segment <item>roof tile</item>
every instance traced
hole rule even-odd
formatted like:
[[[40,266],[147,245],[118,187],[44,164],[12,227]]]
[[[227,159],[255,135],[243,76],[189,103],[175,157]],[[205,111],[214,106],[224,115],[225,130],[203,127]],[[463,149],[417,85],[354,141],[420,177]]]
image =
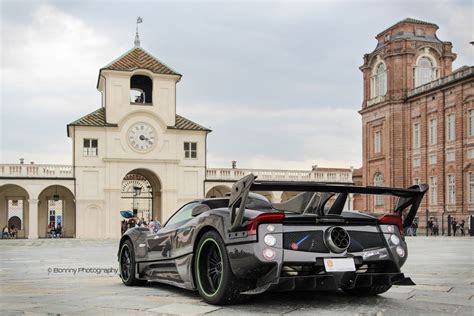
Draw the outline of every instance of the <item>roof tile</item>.
[[[109,127],[116,127],[118,124],[111,124],[106,122],[105,113],[105,108],[102,107],[95,111],[88,114],[69,124],[69,126],[86,126]],[[211,130],[200,125],[186,118],[176,114],[175,126],[169,126],[168,128],[174,129],[185,130],[190,130],[205,131],[210,132]]]
[[[136,69],[146,69],[158,74],[173,75],[182,76],[143,49],[144,48],[139,47],[135,47],[106,66],[101,69],[124,71],[132,71]]]

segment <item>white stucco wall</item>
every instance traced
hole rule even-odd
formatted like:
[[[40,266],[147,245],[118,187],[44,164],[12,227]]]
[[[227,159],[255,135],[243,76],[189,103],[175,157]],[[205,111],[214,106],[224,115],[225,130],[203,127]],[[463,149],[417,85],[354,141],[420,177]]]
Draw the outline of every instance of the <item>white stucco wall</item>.
[[[74,144],[74,160],[76,183],[77,223],[77,238],[114,238],[120,236],[120,211],[123,207],[121,200],[121,187],[123,178],[134,169],[146,170],[155,176],[159,182],[161,211],[158,216],[163,222],[183,203],[204,196],[205,160],[206,153],[205,146],[206,132],[171,129],[166,128],[175,124],[175,87],[178,77],[154,75],[146,71],[130,73],[123,73],[115,71],[102,71],[105,78],[98,89],[104,89],[107,122],[117,124],[119,127],[97,127],[77,126],[70,129],[70,135]],[[130,76],[137,73],[149,75],[153,80],[153,105],[143,105],[129,104]],[[142,121],[154,127],[157,138],[152,148],[146,152],[135,151],[127,142],[127,133],[130,127]],[[98,138],[98,157],[83,156],[83,138]],[[197,159],[185,159],[184,154],[184,142],[197,142]]]

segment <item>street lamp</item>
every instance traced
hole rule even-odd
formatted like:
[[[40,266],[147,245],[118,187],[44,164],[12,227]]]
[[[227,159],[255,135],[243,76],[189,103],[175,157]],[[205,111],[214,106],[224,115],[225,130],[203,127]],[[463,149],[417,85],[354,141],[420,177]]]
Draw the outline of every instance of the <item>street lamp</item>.
[[[153,196],[152,193],[152,189],[151,185],[148,185],[147,187],[149,196],[148,199],[148,204],[147,221],[150,221],[152,218],[153,217],[149,215],[152,215],[151,205]]]
[[[136,198],[141,192],[141,187],[137,186],[134,186],[133,189],[134,194],[133,197],[133,214],[135,217],[137,216],[138,208],[136,204]]]
[[[55,187],[55,194],[53,195],[53,199],[55,202],[59,201],[59,196],[57,190],[57,184]]]

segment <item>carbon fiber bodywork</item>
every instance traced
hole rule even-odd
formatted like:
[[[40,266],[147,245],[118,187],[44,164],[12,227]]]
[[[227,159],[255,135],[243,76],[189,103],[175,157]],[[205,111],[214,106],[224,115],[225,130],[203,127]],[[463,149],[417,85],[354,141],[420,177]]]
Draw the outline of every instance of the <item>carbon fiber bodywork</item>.
[[[120,241],[121,246],[127,239],[132,242],[135,256],[136,278],[162,282],[192,290],[196,289],[194,267],[196,248],[202,235],[209,230],[217,231],[224,242],[232,273],[241,281],[243,293],[256,294],[268,290],[289,290],[302,289],[323,290],[350,289],[357,287],[368,287],[378,285],[414,285],[412,281],[401,273],[400,269],[406,261],[408,250],[402,234],[397,226],[381,223],[376,217],[356,211],[337,211],[339,196],[329,211],[306,213],[285,213],[283,221],[269,224],[264,221],[256,226],[256,232],[251,233],[249,229],[253,220],[262,214],[278,212],[265,198],[247,192],[247,195],[226,198],[197,200],[190,203],[210,205],[228,203],[229,207],[207,207],[197,208],[200,213],[179,222],[168,222],[157,234],[153,234],[146,228],[134,228],[127,231]],[[393,193],[401,195],[403,206],[410,208],[411,216],[415,205],[415,213],[421,198],[428,187],[419,190],[399,189]],[[352,258],[356,271],[336,272],[328,272],[324,259]],[[329,233],[336,228],[344,239],[341,244],[347,246],[340,249],[332,243],[334,237]],[[270,258],[264,256],[264,250],[272,248],[274,256]],[[264,239],[266,235],[271,235],[274,244],[270,246]],[[240,187],[249,191],[252,185],[248,183]],[[345,195],[346,186],[339,190]],[[330,187],[337,192],[338,188]],[[273,182],[269,187],[276,186]],[[260,204],[264,199],[266,204]]]

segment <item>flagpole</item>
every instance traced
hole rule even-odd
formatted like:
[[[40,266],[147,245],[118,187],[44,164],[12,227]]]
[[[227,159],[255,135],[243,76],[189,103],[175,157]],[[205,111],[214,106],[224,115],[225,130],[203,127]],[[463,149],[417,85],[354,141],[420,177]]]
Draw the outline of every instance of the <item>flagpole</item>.
[[[140,47],[140,40],[138,30],[138,24],[143,22],[143,19],[139,16],[138,15],[136,22],[136,34],[134,43],[135,47]]]

